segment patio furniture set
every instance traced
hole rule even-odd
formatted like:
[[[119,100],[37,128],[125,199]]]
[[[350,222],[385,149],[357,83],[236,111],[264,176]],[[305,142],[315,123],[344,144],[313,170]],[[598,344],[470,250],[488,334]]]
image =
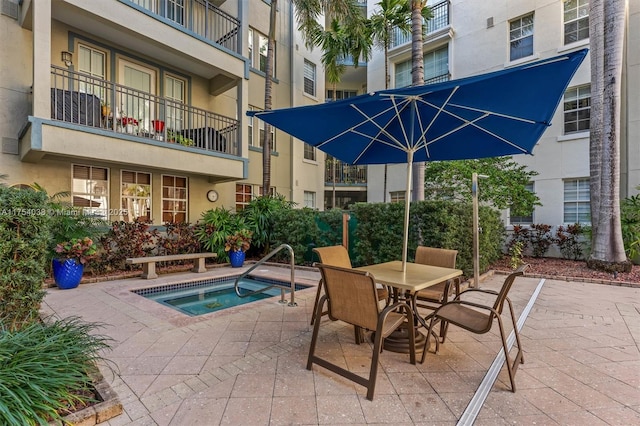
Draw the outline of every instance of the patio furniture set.
[[[418,353],[422,351],[421,364],[425,361],[431,337],[436,341],[435,354],[439,352],[439,345],[445,342],[448,326],[452,324],[475,334],[485,334],[492,329],[494,322],[498,323],[512,391],[516,391],[515,376],[519,364],[524,362],[514,311],[508,293],[516,278],[523,275],[526,265],[508,275],[499,291],[476,288],[460,291],[461,270],[454,268],[457,251],[426,247],[419,247],[416,254],[416,262],[404,264],[400,260],[356,268],[352,268],[347,251],[343,246],[315,248],[320,260],[316,265],[321,273],[311,325],[314,325],[306,369],[311,370],[314,363],[367,388],[367,399],[372,400],[374,395],[379,357],[383,347],[391,351],[408,353],[411,364],[415,364]],[[372,331],[373,351],[368,378],[356,374],[316,354],[322,315],[327,315],[332,320],[339,320],[354,326],[355,344],[364,343],[364,330]],[[517,351],[513,360],[509,355],[506,331],[501,317],[506,300],[508,306],[517,343]],[[464,300],[468,294],[483,294],[492,297],[492,303],[486,304]],[[422,327],[426,331],[426,335],[419,331]],[[439,324],[439,335],[435,331]]]

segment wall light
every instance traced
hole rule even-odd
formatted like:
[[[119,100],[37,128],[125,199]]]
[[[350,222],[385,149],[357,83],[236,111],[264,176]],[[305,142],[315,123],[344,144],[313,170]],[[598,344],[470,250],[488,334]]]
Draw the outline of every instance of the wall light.
[[[67,51],[62,51],[61,54],[61,58],[62,62],[64,62],[67,67],[70,67],[72,64],[72,53]]]

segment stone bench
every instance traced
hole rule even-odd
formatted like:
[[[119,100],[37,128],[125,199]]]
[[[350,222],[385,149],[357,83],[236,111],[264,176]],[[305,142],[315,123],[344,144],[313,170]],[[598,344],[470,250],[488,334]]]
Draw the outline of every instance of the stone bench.
[[[206,272],[205,263],[205,258],[213,258],[217,257],[217,253],[193,253],[172,255],[154,256],[131,258],[126,258],[126,264],[143,264],[143,271],[142,278],[148,279],[157,278],[156,269],[156,262],[184,260],[196,260],[194,267],[191,271],[199,273]]]

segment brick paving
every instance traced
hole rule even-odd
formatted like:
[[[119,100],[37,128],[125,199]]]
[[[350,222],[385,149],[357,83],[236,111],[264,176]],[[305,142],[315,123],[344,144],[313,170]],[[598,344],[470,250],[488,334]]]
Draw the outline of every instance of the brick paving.
[[[309,324],[316,289],[295,292],[297,308],[278,303],[279,297],[192,318],[132,293],[130,289],[239,273],[237,269],[216,268],[204,274],[185,273],[165,275],[153,280],[131,279],[85,284],[74,290],[49,289],[43,305],[44,313],[64,317],[72,315],[106,324],[100,331],[113,339],[112,350],[105,354],[114,369],[100,368],[123,404],[124,412],[104,425],[333,425],[337,424],[456,425],[501,346],[496,326],[489,334],[477,336],[452,326],[439,354],[428,353],[424,364],[410,365],[407,355],[383,351],[374,400],[365,400],[366,389],[315,365],[312,372],[305,369],[311,333]],[[516,375],[517,393],[511,393],[506,369],[502,369],[475,421],[475,425],[538,424],[547,425],[640,425],[640,288],[587,283],[546,280],[521,332],[525,361]],[[370,344],[354,345],[352,327],[323,318],[318,350],[352,371],[364,374],[369,368]],[[541,280],[534,276],[518,278],[511,294],[518,317]],[[297,281],[316,285],[319,275],[313,270],[296,271]],[[498,288],[505,276],[493,275],[482,282],[481,287]],[[288,279],[289,270],[265,266],[264,273]]]

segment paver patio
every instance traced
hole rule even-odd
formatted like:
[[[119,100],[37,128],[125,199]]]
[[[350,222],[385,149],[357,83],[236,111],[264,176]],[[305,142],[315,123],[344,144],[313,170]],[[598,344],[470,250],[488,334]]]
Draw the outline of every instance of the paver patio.
[[[170,274],[151,280],[132,279],[85,284],[74,290],[49,289],[43,305],[44,313],[64,317],[72,315],[107,324],[99,331],[113,339],[112,350],[105,355],[114,365],[114,373],[103,367],[103,373],[123,403],[125,413],[103,424],[114,426],[127,425],[332,425],[337,424],[456,425],[501,346],[496,326],[490,334],[477,336],[452,326],[439,354],[429,353],[424,364],[410,365],[407,355],[383,351],[374,401],[365,400],[366,389],[315,365],[312,372],[305,369],[311,333],[309,324],[315,296],[315,288],[295,292],[296,308],[283,305],[275,298],[192,318],[132,293],[130,289],[237,273],[238,269],[216,268],[204,274]],[[500,373],[475,421],[475,425],[538,424],[627,425],[640,423],[640,288],[546,280],[521,332],[525,361],[516,375],[517,393],[510,392],[505,368]],[[353,344],[353,327],[323,317],[318,350],[351,370],[365,374],[369,366],[370,348]],[[540,278],[519,277],[510,295],[519,317],[540,282]],[[320,277],[316,270],[296,271],[296,281],[315,285]],[[488,277],[480,286],[496,289],[505,278],[501,274]],[[290,270],[267,266],[269,274],[288,278]]]

